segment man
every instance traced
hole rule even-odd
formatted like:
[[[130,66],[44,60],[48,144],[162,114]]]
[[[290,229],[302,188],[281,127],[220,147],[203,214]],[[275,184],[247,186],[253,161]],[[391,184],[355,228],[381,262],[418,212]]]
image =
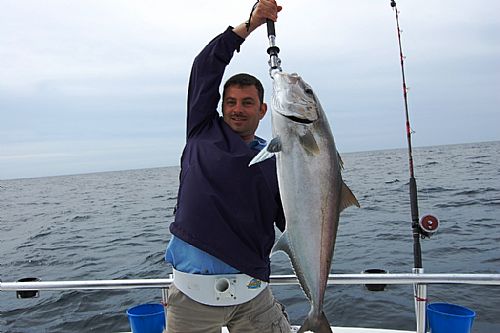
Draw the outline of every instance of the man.
[[[181,159],[181,173],[175,221],[169,226],[172,236],[166,252],[166,259],[174,267],[174,283],[169,292],[167,318],[167,329],[169,333],[187,332],[194,333],[211,333],[220,332],[222,326],[227,326],[231,332],[246,333],[259,332],[290,332],[290,326],[281,305],[275,301],[268,284],[270,272],[269,254],[275,239],[274,224],[284,231],[285,222],[278,189],[275,161],[270,159],[248,168],[249,162],[266,143],[254,134],[268,107],[263,101],[263,88],[259,80],[249,74],[238,74],[229,79],[224,85],[222,103],[223,118],[217,113],[217,106],[220,98],[219,89],[225,69],[233,55],[250,33],[269,19],[276,21],[278,12],[282,9],[274,0],[262,0],[257,3],[249,20],[234,28],[230,27],[210,42],[195,59],[191,72],[188,95],[187,140]]]

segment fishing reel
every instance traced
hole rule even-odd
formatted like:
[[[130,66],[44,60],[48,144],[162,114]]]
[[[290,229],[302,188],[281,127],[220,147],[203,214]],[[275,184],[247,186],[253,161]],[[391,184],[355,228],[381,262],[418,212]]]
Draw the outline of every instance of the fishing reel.
[[[429,214],[425,214],[420,218],[419,223],[419,227],[422,238],[429,237],[436,233],[439,227],[439,221],[437,217],[433,215]]]

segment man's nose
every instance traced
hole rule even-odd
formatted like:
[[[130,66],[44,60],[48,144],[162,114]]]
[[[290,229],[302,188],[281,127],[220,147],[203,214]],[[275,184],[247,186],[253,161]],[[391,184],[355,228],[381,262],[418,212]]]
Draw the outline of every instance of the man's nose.
[[[243,109],[243,103],[241,102],[236,102],[236,104],[234,106],[233,112],[241,112]]]

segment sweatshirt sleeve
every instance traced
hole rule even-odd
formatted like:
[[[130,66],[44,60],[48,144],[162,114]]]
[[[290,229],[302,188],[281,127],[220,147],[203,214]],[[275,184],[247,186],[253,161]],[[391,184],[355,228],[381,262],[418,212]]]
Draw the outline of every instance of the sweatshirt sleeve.
[[[226,67],[232,58],[235,50],[238,50],[244,39],[239,36],[232,31],[233,27],[228,27],[226,31],[214,38],[201,52],[195,59],[193,64],[189,81],[187,109],[187,138],[191,137],[204,123],[211,119],[218,117],[217,107],[220,97],[219,89],[224,73]]]

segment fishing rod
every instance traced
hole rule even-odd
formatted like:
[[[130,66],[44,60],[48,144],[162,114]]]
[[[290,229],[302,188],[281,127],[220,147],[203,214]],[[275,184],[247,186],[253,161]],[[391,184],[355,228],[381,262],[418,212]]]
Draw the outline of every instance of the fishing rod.
[[[399,24],[399,12],[397,9],[395,0],[391,0],[391,6],[395,13],[400,60],[402,78],[404,105],[406,121],[406,133],[408,148],[409,171],[410,175],[409,186],[412,225],[414,265],[413,274],[423,274],[424,272],[422,261],[420,238],[429,237],[436,232],[439,224],[435,216],[428,214],[419,219],[417,191],[417,185],[414,172],[414,168],[411,137],[413,132],[410,124],[408,106],[408,93],[404,68],[404,59],[401,40],[401,30]],[[416,333],[426,333],[426,317],[427,287],[425,284],[414,284],[415,310],[417,321]]]
[[[419,219],[419,214],[417,192],[417,185],[414,172],[414,166],[413,157],[411,136],[413,133],[410,123],[408,105],[408,89],[406,84],[406,80],[404,66],[404,57],[402,49],[401,36],[401,31],[399,23],[399,12],[397,8],[395,0],[391,0],[391,6],[395,13],[399,51],[400,55],[400,62],[402,78],[403,90],[404,106],[406,121],[406,133],[408,149],[409,173],[410,173],[409,188],[411,211],[412,226],[414,245],[414,267],[418,269],[423,268],[420,242],[420,238],[430,237],[434,233],[436,232],[439,224],[437,219],[435,216],[428,214]]]

